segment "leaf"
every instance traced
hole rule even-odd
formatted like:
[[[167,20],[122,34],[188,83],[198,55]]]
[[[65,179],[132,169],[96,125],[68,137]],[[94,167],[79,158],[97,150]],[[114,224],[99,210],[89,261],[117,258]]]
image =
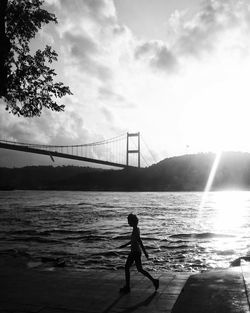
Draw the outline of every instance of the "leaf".
[[[6,110],[15,115],[28,117],[39,116],[44,108],[59,112],[64,110],[64,105],[56,103],[55,99],[64,97],[66,95],[72,95],[69,87],[60,82],[54,82],[54,77],[57,75],[54,69],[50,67],[50,64],[57,60],[58,55],[52,47],[47,45],[44,50],[38,49],[32,56],[29,45],[30,41],[37,33],[42,26],[51,22],[57,23],[56,15],[48,12],[42,8],[44,0],[9,0],[8,3],[5,17],[6,21],[6,34],[10,47],[9,51],[4,62],[6,70],[6,76],[5,89],[0,91],[0,96],[6,101]]]

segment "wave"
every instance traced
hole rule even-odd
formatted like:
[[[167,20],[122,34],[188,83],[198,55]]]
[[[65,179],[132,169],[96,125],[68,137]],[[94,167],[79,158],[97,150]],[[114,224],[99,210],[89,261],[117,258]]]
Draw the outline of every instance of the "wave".
[[[63,240],[67,240],[68,241],[73,240],[73,241],[77,240],[82,241],[105,241],[111,239],[108,237],[96,235],[88,235],[86,236],[72,236],[63,238]]]
[[[156,237],[148,237],[142,236],[142,238],[141,236],[142,240],[149,241],[157,241],[160,239]]]
[[[41,231],[26,229],[27,230],[23,230],[11,231],[11,234],[16,235],[24,235],[41,236],[46,236],[50,235],[50,231]],[[7,230],[6,232],[8,232]]]
[[[131,233],[127,234],[129,235],[120,235],[113,237],[112,236],[112,240],[130,240]],[[151,237],[143,236],[141,238],[144,242],[144,240],[147,241],[158,241],[159,239],[155,237]]]
[[[189,245],[170,245],[172,246],[161,245],[160,248],[163,249],[171,250],[182,249],[180,250],[184,249],[191,248],[193,247]]]
[[[90,230],[76,230],[60,229],[53,229],[48,231],[50,232],[48,233],[52,234],[56,233],[57,234],[80,234],[85,235],[83,234],[90,235],[94,232]]]
[[[214,250],[214,252],[218,255],[222,255],[223,257],[223,255],[227,256],[228,255],[233,255],[235,252],[236,251],[232,249],[228,249],[226,250]]]
[[[128,235],[119,235],[112,238],[112,240],[129,240],[130,238],[130,234]]]
[[[26,251],[26,250],[19,248],[20,249],[14,248],[10,249],[6,249],[0,250],[0,254],[5,255],[3,254],[7,255],[16,256],[21,256],[30,257],[31,254]]]
[[[185,238],[194,239],[192,238],[198,239],[202,239],[219,238],[230,238],[235,237],[235,236],[227,234],[221,234],[209,232],[205,232],[203,233],[194,233],[178,234],[170,235],[169,238]]]
[[[47,243],[52,243],[56,244],[61,243],[61,241],[53,239],[44,238],[32,236],[28,237],[13,237],[8,239],[8,241],[12,241],[25,242],[30,242]]]
[[[108,252],[93,253],[92,256],[96,256],[111,257],[119,257],[120,255],[120,253],[113,251],[106,251]]]
[[[176,243],[182,243],[189,242],[188,238],[187,240],[185,240],[181,239],[177,240],[161,239],[160,242],[166,242],[178,244]]]
[[[93,206],[93,203],[84,202],[80,202],[76,205],[81,206],[82,205]]]

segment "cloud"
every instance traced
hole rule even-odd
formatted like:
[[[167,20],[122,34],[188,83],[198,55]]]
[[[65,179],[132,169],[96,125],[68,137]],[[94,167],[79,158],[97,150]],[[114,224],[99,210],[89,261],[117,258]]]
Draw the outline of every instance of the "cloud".
[[[66,144],[70,145],[78,143],[80,137],[83,141],[91,141],[90,132],[86,129],[83,117],[74,111],[67,111],[64,113],[59,113],[47,111],[44,111],[41,117],[27,118],[13,116],[4,112],[4,103],[1,103],[0,112],[1,138],[6,140],[40,144],[59,145]]]
[[[232,0],[206,0],[202,2],[199,10],[191,18],[187,18],[188,11],[175,11],[170,18],[167,24],[167,31],[169,39],[168,42],[157,40],[146,41],[141,43],[137,42],[134,55],[137,61],[142,61],[155,70],[163,71],[169,74],[175,73],[181,68],[186,67],[189,58],[198,59],[204,57],[208,58],[221,49],[239,49],[243,50],[242,43],[240,45],[239,38],[246,40],[241,35],[245,36],[250,29],[250,7],[246,1]],[[236,32],[238,32],[234,38],[233,35]]]
[[[62,23],[69,23],[73,26],[74,24],[76,28],[81,28],[81,25],[85,24],[85,27],[88,23],[88,30],[95,28],[105,27],[116,22],[116,13],[113,1],[109,0],[70,0],[72,1],[64,0],[50,0],[49,2],[45,1],[57,12],[58,21]],[[67,26],[65,24],[65,29]]]
[[[114,121],[114,117],[111,111],[104,107],[102,109],[103,114],[109,123],[113,123]]]
[[[71,44],[71,54],[76,57],[79,58],[86,57],[84,56],[89,55],[96,54],[98,51],[98,46],[93,39],[92,39],[86,35],[80,34],[82,35],[77,34],[73,34],[68,31],[64,34],[62,39]]]
[[[177,60],[176,58],[163,42],[159,41],[148,41],[138,46],[135,51],[135,58],[138,59],[142,59],[147,62],[148,62],[148,64],[157,69],[171,72],[176,69],[177,65]]]
[[[126,97],[114,91],[112,91],[112,87],[106,88],[108,87],[101,87],[99,90],[99,97],[102,101],[106,101],[110,103],[111,100],[112,105],[110,106],[114,107],[118,107],[127,109],[129,108],[133,108],[135,105],[129,101]]]
[[[247,11],[249,15],[249,6],[246,5],[246,2],[234,0],[205,0],[200,10],[191,20],[185,21],[183,14],[175,14],[175,17],[172,17],[171,24],[175,26],[176,40],[173,48],[180,57],[187,56],[199,57],[206,53],[206,55],[217,49],[224,37],[235,29],[240,28],[242,29],[243,24],[247,21]]]
[[[91,74],[98,78],[102,80],[109,79],[112,77],[112,73],[110,69],[99,61],[98,58],[100,53],[98,45],[95,41],[86,35],[82,34],[73,34],[68,31],[64,33],[62,38],[65,44],[65,52],[68,56],[68,61],[70,66],[74,66],[79,68],[86,73]]]

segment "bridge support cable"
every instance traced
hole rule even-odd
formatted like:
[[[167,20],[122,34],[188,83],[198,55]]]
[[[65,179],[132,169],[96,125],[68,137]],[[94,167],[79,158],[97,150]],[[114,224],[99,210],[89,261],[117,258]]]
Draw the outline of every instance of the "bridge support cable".
[[[149,153],[150,157],[150,162],[148,159],[149,163],[151,163],[152,165],[152,163],[156,164],[157,162],[157,161],[152,151],[148,146],[146,142],[143,137],[142,135],[141,140],[142,138],[143,147],[144,145],[148,153],[147,152],[147,156]],[[146,157],[142,155],[142,157],[147,164],[148,166],[148,162],[146,161]]]

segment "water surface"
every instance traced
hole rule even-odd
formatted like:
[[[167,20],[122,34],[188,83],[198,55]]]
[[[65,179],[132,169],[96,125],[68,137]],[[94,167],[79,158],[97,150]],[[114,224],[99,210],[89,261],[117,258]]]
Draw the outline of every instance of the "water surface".
[[[30,266],[40,265],[57,266],[63,265],[77,269],[106,269],[115,270],[123,267],[129,248],[119,249],[118,247],[129,240],[131,229],[127,223],[127,215],[132,212],[139,216],[139,225],[144,244],[150,256],[150,260],[142,259],[147,269],[164,271],[171,270],[181,271],[202,270],[220,267],[228,267],[231,261],[240,256],[247,255],[250,245],[249,239],[250,221],[250,192],[233,191],[209,193],[201,208],[203,193],[199,192],[94,192],[50,191],[0,191],[0,252],[6,254],[25,255]]]

